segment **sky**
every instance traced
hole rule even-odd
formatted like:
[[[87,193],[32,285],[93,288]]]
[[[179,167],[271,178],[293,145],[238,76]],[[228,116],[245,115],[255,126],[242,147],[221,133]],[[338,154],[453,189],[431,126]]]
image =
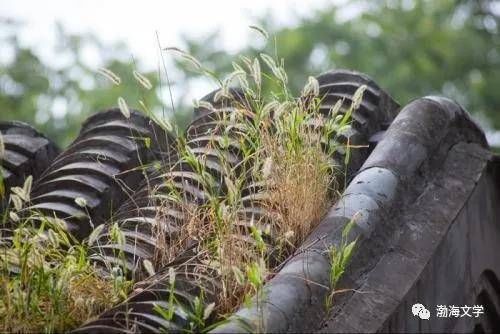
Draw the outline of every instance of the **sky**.
[[[42,0],[0,0],[0,17],[7,17],[22,21],[26,26],[20,37],[21,42],[37,48],[42,57],[52,59],[49,48],[43,47],[54,42],[54,24],[59,21],[71,32],[79,33],[92,32],[106,43],[121,41],[126,43],[135,57],[148,67],[154,68],[158,61],[156,31],[159,33],[161,46],[179,46],[183,34],[195,37],[201,37],[220,28],[223,46],[228,50],[238,50],[248,41],[249,31],[248,26],[256,23],[256,18],[270,10],[279,25],[289,25],[295,23],[298,17],[303,17],[324,6],[328,0],[253,0],[205,1],[183,0],[174,1],[146,0]]]

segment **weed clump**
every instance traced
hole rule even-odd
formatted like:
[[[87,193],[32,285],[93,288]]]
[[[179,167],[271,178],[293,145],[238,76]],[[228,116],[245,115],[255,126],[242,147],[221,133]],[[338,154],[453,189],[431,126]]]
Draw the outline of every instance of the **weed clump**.
[[[319,222],[341,190],[342,167],[349,162],[349,143],[342,143],[338,138],[349,130],[351,114],[359,104],[364,86],[359,89],[351,106],[345,107],[344,101],[338,101],[325,116],[320,111],[321,99],[318,82],[311,76],[300,97],[295,97],[288,89],[284,60],[264,54],[251,59],[242,55],[239,62],[233,62],[234,71],[222,80],[216,80],[220,85],[212,103],[225,102],[225,106],[216,108],[207,101],[202,104],[212,118],[217,114],[217,124],[203,135],[210,138],[204,149],[208,154],[194,154],[187,140],[181,140],[181,160],[186,161],[200,177],[199,187],[209,196],[206,202],[194,209],[186,209],[187,222],[180,233],[182,242],[172,243],[166,254],[179,254],[181,245],[195,245],[194,261],[187,274],[198,272],[210,272],[213,285],[218,287],[205,302],[220,320],[254,296],[259,296],[265,283],[296,249]],[[212,174],[207,161],[218,164],[218,176]],[[236,80],[241,90],[237,97],[229,85]],[[194,65],[201,72],[214,76],[197,61]],[[175,53],[189,61],[192,57],[175,48]],[[236,163],[227,158],[228,153],[233,153],[238,157]],[[340,151],[343,158],[339,161],[333,158]],[[173,266],[172,270],[186,270]],[[194,326],[194,331],[204,329]],[[183,203],[181,198],[177,204]]]
[[[64,332],[76,327],[88,319],[93,317],[124,299],[130,288],[130,282],[120,275],[110,278],[103,278],[90,263],[86,245],[75,240],[65,229],[65,221],[56,218],[44,216],[36,212],[17,214],[29,200],[31,184],[30,176],[22,187],[14,188],[10,198],[11,208],[4,213],[4,227],[7,223],[6,218],[21,221],[21,225],[13,231],[6,229],[2,231],[0,251],[0,331],[21,333],[44,332]]]

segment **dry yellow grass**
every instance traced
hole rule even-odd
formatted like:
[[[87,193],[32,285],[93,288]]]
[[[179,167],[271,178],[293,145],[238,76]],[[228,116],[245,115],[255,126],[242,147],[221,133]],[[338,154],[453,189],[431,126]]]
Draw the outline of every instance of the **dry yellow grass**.
[[[272,275],[276,265],[284,261],[296,248],[319,222],[334,199],[337,193],[335,169],[328,154],[322,146],[325,138],[321,134],[321,130],[310,126],[306,119],[316,116],[313,111],[302,108],[301,104],[291,105],[294,112],[299,113],[302,120],[297,122],[293,139],[286,131],[282,133],[275,131],[276,123],[281,122],[277,126],[287,126],[291,119],[273,120],[270,114],[261,119],[258,126],[247,124],[255,143],[259,143],[257,150],[253,151],[250,160],[254,170],[238,175],[226,165],[227,174],[224,181],[229,193],[224,196],[213,198],[205,205],[198,207],[186,207],[187,222],[183,228],[178,241],[170,243],[165,252],[172,259],[172,254],[178,254],[190,241],[198,244],[197,254],[203,254],[200,266],[210,266],[216,274],[212,279],[221,285],[216,294],[215,310],[220,315],[231,313],[249,297],[256,294],[266,279]],[[263,209],[267,214],[256,219],[240,214],[248,202],[243,203],[242,192],[245,187],[254,184],[264,185],[252,192],[250,198],[256,198],[251,203]],[[253,175],[249,180],[244,178],[249,174]]]
[[[100,278],[90,271],[82,273],[69,273],[63,276],[56,272],[43,278],[47,281],[41,286],[29,286],[35,283],[37,273],[32,273],[33,277],[31,282],[21,286],[16,277],[11,278],[4,274],[0,281],[0,294],[2,298],[0,305],[0,332],[30,333],[39,332],[63,332],[72,329],[117,303],[120,299],[116,295],[112,281]]]
[[[37,332],[64,332],[72,329],[122,300],[128,292],[130,284],[124,277],[113,277],[103,278],[89,262],[86,246],[79,244],[71,244],[67,233],[54,225],[51,229],[43,230],[34,228],[29,225],[30,219],[47,219],[34,214],[27,218],[21,228],[14,230],[10,245],[4,245],[0,252],[0,269],[2,273],[0,277],[0,332],[32,333]]]

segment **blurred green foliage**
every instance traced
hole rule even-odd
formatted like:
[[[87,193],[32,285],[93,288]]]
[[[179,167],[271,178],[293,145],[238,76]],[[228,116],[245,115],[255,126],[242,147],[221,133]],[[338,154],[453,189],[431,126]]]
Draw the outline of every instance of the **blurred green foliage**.
[[[127,54],[125,45],[116,45],[110,48],[104,47],[99,40],[90,35],[73,35],[68,33],[59,25],[56,30],[57,43],[54,47],[55,58],[50,65],[31,49],[22,45],[16,35],[21,26],[14,21],[0,21],[0,28],[3,32],[0,38],[0,45],[3,45],[6,59],[0,59],[0,120],[19,120],[31,124],[57,142],[64,146],[74,139],[83,120],[93,112],[118,105],[117,98],[123,96],[132,108],[139,108],[139,99],[154,107],[160,105],[156,89],[148,90],[141,86],[133,76],[133,72],[136,68],[134,61],[130,57],[123,59]],[[88,65],[85,61],[84,53],[91,54],[102,63],[101,66],[114,72],[122,79],[118,86],[99,72],[96,64]],[[144,73],[153,83],[157,75],[156,72]]]
[[[500,128],[500,95],[497,90],[500,85],[500,1],[486,0],[354,0],[324,8],[300,18],[295,26],[283,28],[273,22],[272,14],[262,18],[258,24],[270,32],[271,39],[264,48],[255,34],[244,53],[254,55],[264,50],[271,54],[275,53],[275,40],[278,56],[284,58],[291,88],[296,91],[300,90],[309,76],[334,68],[351,68],[368,74],[403,104],[416,97],[431,94],[441,94],[456,100],[472,112],[489,120],[494,127]],[[57,31],[56,59],[57,66],[49,65],[29,48],[22,45],[16,36],[16,23],[0,21],[0,44],[8,50],[11,56],[0,60],[0,120],[15,119],[29,122],[61,144],[67,144],[76,134],[82,120],[95,111],[115,105],[119,96],[123,96],[132,108],[139,108],[139,100],[144,101],[151,110],[161,110],[158,83],[158,71],[145,73],[155,88],[148,90],[139,85],[132,74],[136,66],[125,45],[105,46],[94,36],[69,34],[59,27]],[[232,72],[231,62],[235,56],[220,48],[219,36],[215,33],[202,40],[185,39],[184,48],[217,74]],[[121,76],[121,85],[115,85],[84,61],[84,54],[92,49],[103,66]],[[177,90],[199,79],[197,73],[185,71],[176,80]],[[186,124],[189,114],[176,114],[180,122]],[[206,92],[196,92],[202,96]]]
[[[259,24],[275,36],[279,58],[284,58],[291,87],[298,91],[307,80],[307,76],[335,68],[348,68],[365,72],[403,104],[415,98],[431,94],[441,94],[457,101],[477,116],[481,115],[490,121],[494,127],[500,128],[500,35],[500,1],[482,0],[385,0],[356,0],[328,7],[314,13],[309,13],[292,28],[279,28],[270,17],[263,18]],[[215,72],[228,72],[232,70],[231,61],[235,55],[228,55],[218,48],[219,42],[217,34],[201,42],[189,39],[186,43],[188,52],[194,55]],[[245,51],[251,55],[260,52],[259,47],[250,47]],[[274,54],[274,41],[269,41],[266,52]]]

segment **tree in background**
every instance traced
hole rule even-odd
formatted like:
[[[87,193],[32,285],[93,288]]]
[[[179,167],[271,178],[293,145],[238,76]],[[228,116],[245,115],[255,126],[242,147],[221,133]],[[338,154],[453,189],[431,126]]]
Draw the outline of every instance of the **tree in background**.
[[[500,38],[499,33],[500,1],[482,0],[394,0],[390,1],[372,0],[358,0],[339,5],[333,5],[302,18],[294,27],[280,28],[273,23],[271,16],[262,19],[260,24],[275,35],[279,56],[285,59],[290,85],[297,90],[301,88],[309,75],[314,75],[332,68],[348,68],[367,73],[391,93],[403,104],[416,97],[432,94],[441,94],[456,100],[480,118],[487,118],[495,128],[500,128],[500,65]],[[228,72],[232,70],[231,62],[232,56],[219,49],[216,34],[202,41],[186,40],[186,51],[194,55],[215,72]],[[252,54],[260,52],[259,47],[249,47],[247,53]]]
[[[500,93],[500,38],[499,34],[500,0],[354,0],[322,9],[299,19],[295,26],[282,28],[274,23],[271,15],[262,18],[259,23],[275,38],[279,55],[285,60],[291,88],[299,90],[310,76],[332,68],[350,68],[369,74],[403,104],[416,97],[431,94],[441,94],[455,99],[478,117],[488,119],[494,127],[500,128]],[[12,56],[0,60],[0,120],[17,119],[33,124],[62,145],[73,139],[83,119],[93,112],[116,105],[118,97],[122,96],[132,108],[140,108],[139,101],[144,101],[152,111],[164,112],[170,103],[164,90],[166,82],[162,77],[163,87],[159,84],[162,74],[158,69],[144,74],[152,84],[152,89],[146,89],[137,83],[132,73],[137,67],[124,45],[105,46],[96,38],[90,35],[78,36],[66,33],[60,26],[57,31],[56,60],[57,66],[47,64],[29,48],[22,46],[16,37],[17,26],[13,22],[0,21],[0,43]],[[220,49],[217,33],[212,33],[207,39],[197,40],[186,38],[184,48],[216,73],[230,73],[233,56]],[[183,71],[175,79],[176,106],[178,123],[185,124],[189,119],[188,102],[181,96],[188,86],[200,78],[195,72]],[[121,76],[121,85],[116,85],[96,71],[99,66],[90,66],[82,59],[88,49],[94,50],[102,66]],[[245,52],[253,56],[263,50],[259,46],[251,44]],[[167,101],[161,99],[162,88]],[[272,40],[266,47],[273,47]],[[267,49],[268,54],[276,51]]]
[[[121,96],[130,104],[130,108],[140,108],[139,100],[143,100],[153,109],[160,107],[158,92],[155,85],[157,72],[143,73],[153,84],[151,90],[139,85],[133,74],[137,67],[124,45],[115,45],[110,48],[105,46],[92,35],[70,35],[59,25],[56,30],[55,60],[49,65],[31,49],[21,45],[15,34],[21,27],[17,22],[0,21],[0,30],[4,32],[0,39],[0,44],[4,46],[5,58],[0,59],[0,120],[17,120],[24,121],[35,126],[41,131],[60,144],[65,145],[74,138],[84,119],[94,112],[117,105],[117,99]],[[103,69],[108,69],[120,76],[119,85],[98,72],[99,64],[90,65],[85,61],[84,53],[91,53]]]

